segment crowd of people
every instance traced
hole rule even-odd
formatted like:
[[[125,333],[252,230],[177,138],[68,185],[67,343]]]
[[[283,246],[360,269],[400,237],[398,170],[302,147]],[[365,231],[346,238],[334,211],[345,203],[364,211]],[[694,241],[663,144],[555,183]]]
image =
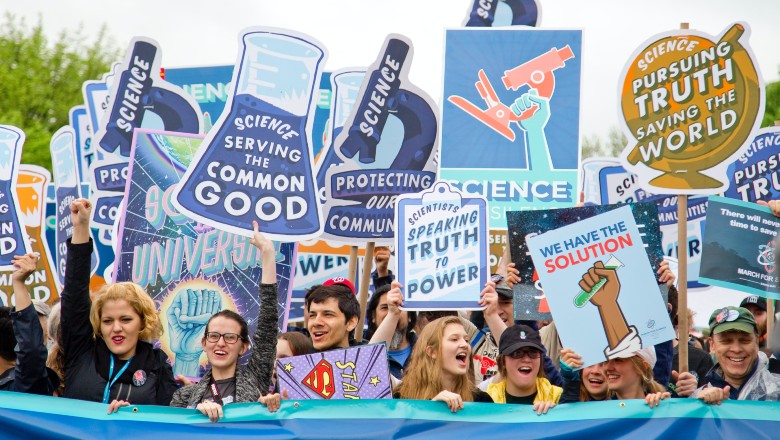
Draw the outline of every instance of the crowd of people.
[[[725,305],[710,315],[707,339],[690,338],[690,329],[677,329],[678,308],[673,275],[666,263],[657,268],[658,282],[670,285],[668,308],[680,338],[586,367],[578,353],[560,345],[554,322],[515,321],[512,286],[521,280],[513,264],[500,265],[499,274],[483,287],[480,303],[484,310],[467,315],[457,311],[403,311],[403,288],[388,268],[390,249],[378,246],[375,251],[374,293],[367,305],[365,325],[360,320],[360,307],[353,284],[343,278],[335,278],[309,289],[304,298],[305,325],[280,334],[277,329],[275,250],[256,225],[251,242],[261,253],[263,270],[258,295],[260,306],[252,339],[246,318],[226,309],[209,317],[200,341],[210,367],[197,383],[175,375],[165,352],[152,344],[164,331],[154,302],[141,287],[128,281],[106,285],[90,299],[89,268],[93,245],[89,233],[90,201],[79,198],[70,205],[73,233],[67,244],[67,261],[61,301],[53,308],[32,300],[24,282],[35,269],[37,255],[29,254],[15,257],[13,278],[15,308],[0,307],[0,390],[62,397],[105,403],[110,414],[127,405],[168,405],[196,410],[215,422],[222,418],[224,405],[240,402],[260,402],[273,413],[287,396],[276,384],[274,368],[276,359],[372,343],[386,342],[394,398],[442,401],[453,413],[463,408],[466,401],[529,405],[540,416],[560,404],[615,399],[643,399],[651,408],[670,398],[690,398],[717,405],[726,399],[780,401],[780,360],[766,346],[767,302],[756,295],[745,298],[739,306]],[[678,343],[689,344],[689,368],[679,368]],[[357,327],[365,328],[362,340],[353,338]],[[240,358],[252,348],[247,365],[240,365]],[[780,204],[769,205],[780,215]]]

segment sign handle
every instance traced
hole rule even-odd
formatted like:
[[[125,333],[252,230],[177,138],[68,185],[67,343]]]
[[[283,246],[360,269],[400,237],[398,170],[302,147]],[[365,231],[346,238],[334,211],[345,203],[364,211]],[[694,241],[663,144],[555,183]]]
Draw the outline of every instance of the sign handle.
[[[363,333],[369,287],[369,283],[371,279],[371,271],[373,264],[373,256],[375,244],[372,240],[366,243],[366,248],[362,273],[360,281],[359,297],[360,309],[360,314],[358,324],[355,330],[354,339],[359,342],[363,340]]]
[[[357,272],[358,250],[358,246],[351,246],[350,251],[348,265],[348,270],[347,277],[352,284],[355,285],[355,283]]]

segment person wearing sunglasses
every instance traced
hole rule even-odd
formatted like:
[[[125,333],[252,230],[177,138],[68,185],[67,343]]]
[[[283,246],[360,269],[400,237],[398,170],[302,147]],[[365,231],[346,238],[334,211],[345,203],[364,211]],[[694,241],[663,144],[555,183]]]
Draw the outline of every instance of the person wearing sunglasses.
[[[254,235],[250,242],[260,250],[262,257],[262,278],[260,286],[260,304],[255,332],[253,336],[253,351],[250,359],[245,367],[238,368],[239,358],[248,351],[250,347],[247,321],[238,314],[229,310],[223,310],[211,316],[208,322],[201,342],[211,368],[198,383],[185,386],[175,392],[170,406],[195,408],[215,423],[223,416],[223,406],[230,403],[247,402],[255,402],[269,391],[272,386],[272,378],[276,354],[277,322],[277,306],[276,251],[272,242],[263,236],[258,230],[257,222],[254,222]]]
[[[499,355],[497,360],[501,381],[492,383],[488,386],[487,391],[495,403],[520,404],[532,405],[538,415],[546,414],[548,410],[558,404],[562,392],[562,388],[552,385],[545,376],[545,372],[542,366],[542,358],[545,349],[537,332],[529,326],[518,324],[507,328],[501,335],[499,343]]]

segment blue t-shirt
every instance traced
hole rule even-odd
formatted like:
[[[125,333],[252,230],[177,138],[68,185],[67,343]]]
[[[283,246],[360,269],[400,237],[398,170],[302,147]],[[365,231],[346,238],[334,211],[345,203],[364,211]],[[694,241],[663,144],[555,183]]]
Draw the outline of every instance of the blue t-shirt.
[[[410,343],[406,348],[396,351],[388,351],[388,356],[398,363],[403,366],[410,355],[411,354],[412,346]]]

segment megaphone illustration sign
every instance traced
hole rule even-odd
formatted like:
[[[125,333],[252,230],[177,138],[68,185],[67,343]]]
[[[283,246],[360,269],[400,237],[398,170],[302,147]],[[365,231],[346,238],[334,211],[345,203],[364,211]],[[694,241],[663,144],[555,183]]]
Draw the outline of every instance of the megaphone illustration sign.
[[[620,87],[620,109],[630,141],[621,158],[627,170],[637,174],[645,189],[661,194],[715,194],[727,189],[726,167],[745,151],[759,126],[763,115],[765,95],[762,77],[747,41],[750,33],[746,23],[734,23],[718,38],[699,32],[679,30],[656,35],[640,46],[626,65]]]

